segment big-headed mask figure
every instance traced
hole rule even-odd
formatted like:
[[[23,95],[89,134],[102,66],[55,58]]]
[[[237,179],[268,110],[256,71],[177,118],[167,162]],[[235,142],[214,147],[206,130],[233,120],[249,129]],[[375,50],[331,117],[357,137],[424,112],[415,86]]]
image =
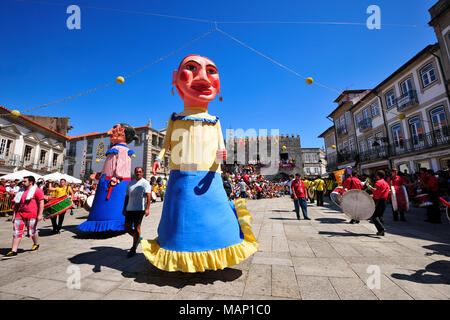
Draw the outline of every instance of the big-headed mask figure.
[[[215,64],[208,58],[197,55],[189,55],[183,59],[177,71],[173,71],[173,80],[172,84],[176,87],[177,91],[182,99],[183,99],[185,108],[190,108],[194,107],[207,109],[208,103],[214,99],[218,93],[220,95],[220,82],[218,70]]]
[[[241,262],[257,251],[258,244],[249,225],[251,217],[246,207],[244,199],[239,199],[234,203],[230,203],[223,187],[220,160],[226,160],[226,150],[219,118],[208,113],[208,105],[220,92],[220,80],[217,66],[210,59],[197,55],[189,55],[182,60],[177,70],[173,72],[172,84],[184,102],[184,111],[172,114],[167,124],[165,139],[160,153],[156,158],[152,169],[155,176],[168,150],[170,154],[166,159],[170,161],[170,174],[167,184],[161,218],[158,229],[158,238],[151,240],[141,240],[142,251],[148,260],[158,268],[168,271],[201,272],[208,270],[218,270]]]

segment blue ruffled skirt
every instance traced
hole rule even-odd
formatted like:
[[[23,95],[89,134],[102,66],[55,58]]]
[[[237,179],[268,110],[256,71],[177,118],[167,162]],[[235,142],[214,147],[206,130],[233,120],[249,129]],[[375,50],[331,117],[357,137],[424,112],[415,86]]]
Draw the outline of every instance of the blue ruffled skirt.
[[[158,243],[161,248],[172,251],[193,252],[214,250],[234,245],[243,241],[244,237],[241,231],[233,202],[229,202],[219,173],[207,171],[187,172],[172,169],[168,182],[161,220],[158,229]]]
[[[106,199],[108,192],[108,187],[110,180],[107,180],[105,174],[103,174],[98,184],[93,203],[88,219],[77,227],[80,231],[91,232],[116,231],[120,231],[124,230],[125,217],[122,213],[125,199],[125,192],[128,185],[129,181],[122,181],[113,188],[111,192],[109,200]]]

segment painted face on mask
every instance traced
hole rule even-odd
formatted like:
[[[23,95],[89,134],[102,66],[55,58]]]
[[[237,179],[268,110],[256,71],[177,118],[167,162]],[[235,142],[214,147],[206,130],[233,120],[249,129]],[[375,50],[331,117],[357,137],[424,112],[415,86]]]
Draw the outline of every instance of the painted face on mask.
[[[183,59],[177,71],[174,71],[173,76],[173,85],[175,85],[178,93],[185,103],[185,106],[197,106],[202,107],[207,106],[208,103],[214,99],[216,95],[220,93],[220,82],[218,70],[215,64],[210,59],[196,55],[189,55]]]
[[[124,128],[119,124],[117,124],[106,133],[110,136],[110,142],[114,144],[121,143],[125,143],[126,141],[125,132],[125,128]]]

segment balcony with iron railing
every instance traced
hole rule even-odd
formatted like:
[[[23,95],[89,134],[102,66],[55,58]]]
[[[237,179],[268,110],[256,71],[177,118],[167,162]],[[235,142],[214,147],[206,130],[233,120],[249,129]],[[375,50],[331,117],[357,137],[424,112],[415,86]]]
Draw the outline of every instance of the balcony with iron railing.
[[[416,90],[411,90],[398,97],[397,100],[397,111],[399,112],[403,112],[406,110],[419,104],[419,103]]]
[[[430,150],[434,148],[445,147],[450,145],[450,130],[449,126],[444,126],[439,129],[428,133],[415,135],[410,139],[399,139],[390,144],[387,144],[383,142],[375,144],[368,150],[360,153],[358,158],[362,162],[384,159],[388,159],[390,157],[395,157],[425,150]]]
[[[450,142],[450,130],[448,126],[444,126],[437,130],[432,131],[428,133],[422,134],[418,134],[413,136],[409,139],[400,139],[395,141],[390,147],[390,155],[395,156],[402,155],[418,151],[426,150],[438,147],[449,146]]]
[[[370,118],[363,118],[358,124],[358,125],[360,132],[364,132],[369,130],[372,129],[372,119]]]
[[[389,147],[386,145],[378,145],[380,146],[372,147],[364,152],[360,152],[359,156],[359,160],[362,162],[378,160],[383,159],[387,159],[389,155]]]

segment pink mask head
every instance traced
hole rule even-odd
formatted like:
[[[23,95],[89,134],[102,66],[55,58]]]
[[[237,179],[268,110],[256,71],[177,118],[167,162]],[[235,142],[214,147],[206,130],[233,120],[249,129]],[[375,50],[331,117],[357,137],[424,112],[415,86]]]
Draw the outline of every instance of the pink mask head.
[[[185,103],[185,107],[198,107],[207,108],[209,102],[213,100],[217,94],[220,94],[220,81],[217,68],[213,62],[208,58],[197,55],[187,55],[182,61],[177,71],[173,71],[173,85],[176,86],[177,91]]]
[[[126,143],[125,128],[124,128],[119,124],[117,124],[106,133],[110,136],[110,142],[114,144],[122,143]]]

